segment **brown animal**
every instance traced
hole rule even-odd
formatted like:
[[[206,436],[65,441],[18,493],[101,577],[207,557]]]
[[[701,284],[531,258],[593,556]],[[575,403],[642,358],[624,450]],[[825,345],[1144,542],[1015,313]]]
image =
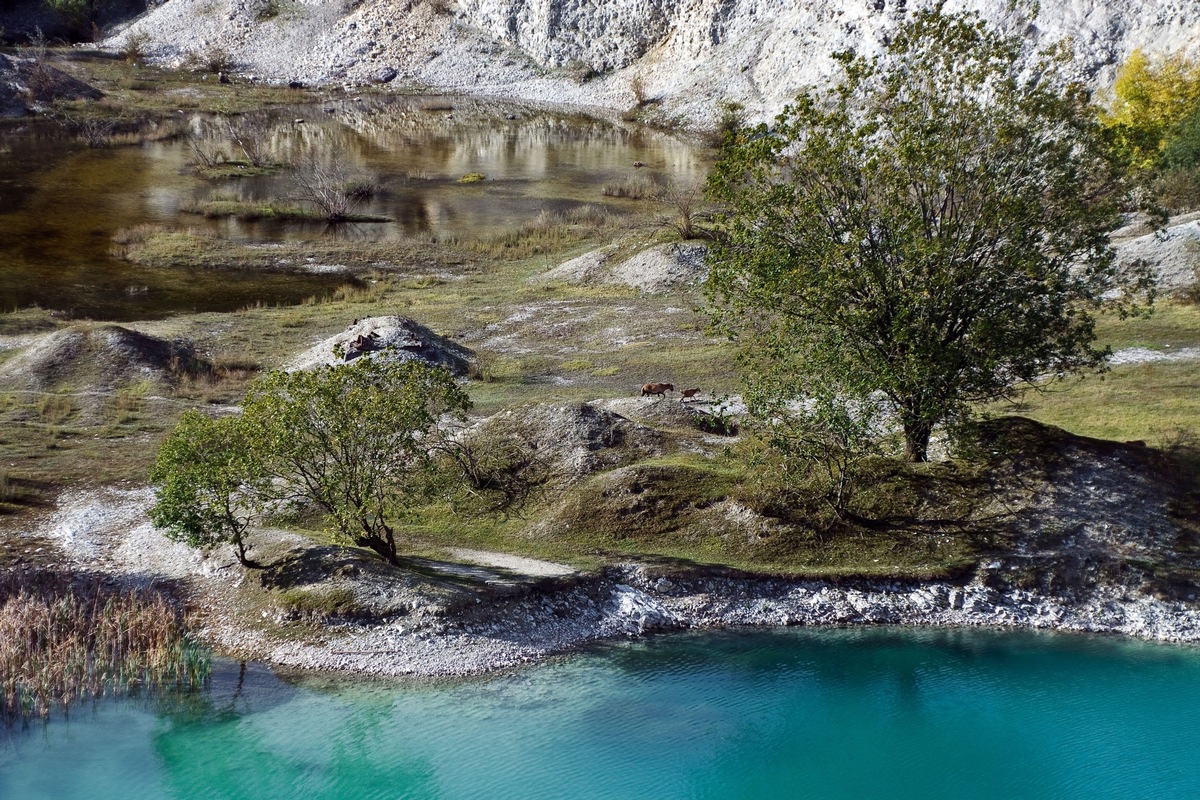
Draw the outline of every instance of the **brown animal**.
[[[680,402],[695,397],[700,392],[700,388],[689,388],[680,390]]]
[[[378,349],[377,344],[378,333],[372,332],[367,335],[358,335],[350,344],[346,350],[344,360],[348,362],[358,357],[364,353]]]
[[[654,395],[662,396],[667,392],[675,391],[673,384],[667,383],[648,383],[643,385],[641,396]]]

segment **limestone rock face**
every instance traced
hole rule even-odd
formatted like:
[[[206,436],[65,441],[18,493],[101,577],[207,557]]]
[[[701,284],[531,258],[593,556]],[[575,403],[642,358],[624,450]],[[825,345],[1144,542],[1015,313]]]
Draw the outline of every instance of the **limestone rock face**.
[[[933,0],[371,0],[355,5],[336,0],[306,0],[289,6],[288,14],[263,20],[249,0],[172,0],[153,9],[103,44],[118,48],[133,31],[150,36],[158,60],[180,63],[189,53],[219,47],[234,56],[241,72],[278,81],[372,83],[389,74],[396,86],[417,84],[440,89],[628,109],[639,100],[658,100],[661,113],[697,127],[713,123],[724,100],[743,103],[751,120],[771,117],[803,87],[828,81],[836,69],[829,53],[844,50],[875,53],[907,13],[932,5]],[[1153,54],[1178,50],[1200,53],[1200,4],[1192,0],[1042,0],[1038,14],[1010,9],[1009,0],[948,0],[948,11],[972,10],[1039,47],[1068,37],[1075,48],[1077,72],[1099,89],[1110,86],[1116,67],[1137,47]]]
[[[463,0],[458,4],[465,21],[494,39],[517,47],[544,66],[562,67],[578,63],[598,72],[623,68],[642,56],[668,36],[678,20],[684,3],[679,0]]]
[[[1168,293],[1188,288],[1200,281],[1200,213],[1192,213],[1172,220],[1162,231],[1150,231],[1143,225],[1132,225],[1113,233],[1112,237],[1119,264],[1125,266],[1140,263],[1146,264],[1156,276],[1159,290]]]

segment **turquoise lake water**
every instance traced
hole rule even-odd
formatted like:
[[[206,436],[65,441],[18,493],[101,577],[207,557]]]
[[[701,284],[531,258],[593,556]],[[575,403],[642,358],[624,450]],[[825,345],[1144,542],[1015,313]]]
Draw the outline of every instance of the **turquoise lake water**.
[[[923,798],[1197,798],[1200,790],[1200,649],[1081,636],[984,631],[871,629],[867,630],[789,630],[666,636],[603,648],[510,675],[442,684],[287,683],[252,664],[240,682],[238,664],[219,664],[210,692],[183,698],[135,699],[76,710],[70,719],[7,734],[0,752],[0,797],[7,798],[562,798]]]

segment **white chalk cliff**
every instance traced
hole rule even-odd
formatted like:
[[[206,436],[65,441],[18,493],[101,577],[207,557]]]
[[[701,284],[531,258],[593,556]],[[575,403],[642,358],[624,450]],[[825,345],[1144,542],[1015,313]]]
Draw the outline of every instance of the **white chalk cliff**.
[[[148,37],[155,56],[166,62],[182,60],[188,53],[222,48],[237,60],[239,72],[270,80],[352,84],[374,82],[627,109],[641,97],[660,100],[662,114],[696,125],[713,120],[719,101],[743,102],[753,118],[776,113],[801,87],[825,81],[833,71],[830,53],[840,50],[874,51],[903,17],[932,0],[361,0],[166,0],[106,42],[117,47],[134,31]],[[970,9],[1038,44],[1069,37],[1075,48],[1077,69],[1101,90],[1110,85],[1116,66],[1137,47],[1154,53],[1182,50],[1200,54],[1200,0],[1042,0],[1037,14],[1011,9],[1008,0],[949,0],[948,10]]]

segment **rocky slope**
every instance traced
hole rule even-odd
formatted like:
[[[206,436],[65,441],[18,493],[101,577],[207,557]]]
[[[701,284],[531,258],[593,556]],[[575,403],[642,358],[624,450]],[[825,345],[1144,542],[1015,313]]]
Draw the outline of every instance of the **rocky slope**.
[[[104,46],[121,47],[132,34],[147,40],[156,58],[169,63],[182,62],[191,54],[221,49],[233,56],[241,72],[270,80],[358,84],[370,82],[628,109],[648,100],[661,118],[698,126],[712,123],[721,101],[741,102],[754,119],[774,114],[800,87],[824,81],[832,72],[831,52],[847,49],[872,52],[906,14],[932,0],[521,0],[370,0],[352,5],[336,0],[168,0],[110,37]],[[1200,4],[1187,0],[1043,0],[1037,15],[1010,9],[1008,0],[949,0],[949,10],[969,8],[1040,45],[1069,36],[1075,45],[1079,71],[1101,89],[1110,83],[1116,66],[1136,47],[1153,52],[1200,49]]]

